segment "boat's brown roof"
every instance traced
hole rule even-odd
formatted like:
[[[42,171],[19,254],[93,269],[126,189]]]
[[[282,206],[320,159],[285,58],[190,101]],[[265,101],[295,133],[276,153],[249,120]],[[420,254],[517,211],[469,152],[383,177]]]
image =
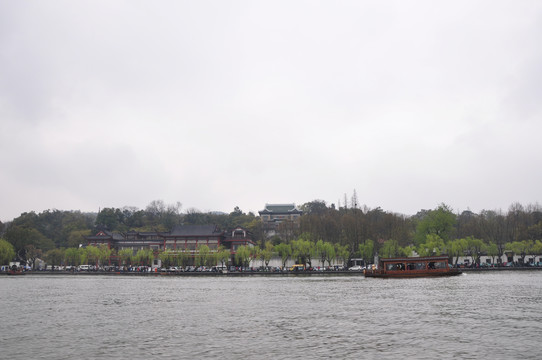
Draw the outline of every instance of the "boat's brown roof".
[[[389,258],[381,258],[380,261],[383,262],[392,262],[403,261],[408,262],[408,261],[412,262],[419,261],[428,261],[435,260],[433,261],[442,260],[448,260],[448,256],[443,255],[445,256],[440,256],[420,257],[409,257]]]

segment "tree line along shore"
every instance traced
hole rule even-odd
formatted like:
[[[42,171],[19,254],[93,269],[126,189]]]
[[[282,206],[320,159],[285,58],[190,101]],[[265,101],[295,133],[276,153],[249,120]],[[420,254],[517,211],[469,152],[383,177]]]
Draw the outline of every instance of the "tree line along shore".
[[[355,192],[350,200],[345,199],[342,206],[329,205],[318,199],[299,206],[303,213],[297,221],[283,221],[272,238],[267,236],[260,217],[251,212],[246,213],[237,207],[230,213],[202,212],[192,209],[182,212],[180,203],[166,204],[162,201],[153,201],[144,210],[131,207],[102,209],[99,213],[87,213],[76,211],[48,210],[40,213],[28,212],[6,223],[0,223],[0,265],[15,261],[34,266],[35,259],[43,259],[47,264],[75,266],[86,262],[100,264],[108,263],[110,258],[123,259],[121,264],[148,264],[151,258],[160,258],[164,266],[185,266],[190,265],[211,266],[223,263],[242,266],[258,260],[265,266],[266,260],[273,258],[305,264],[309,267],[314,263],[331,265],[339,263],[348,265],[352,259],[359,258],[370,264],[376,255],[383,257],[410,256],[414,254],[421,256],[447,254],[455,265],[467,258],[471,266],[481,266],[488,263],[494,266],[514,265],[525,266],[541,264],[542,251],[542,208],[538,205],[512,204],[507,211],[485,210],[477,213],[467,210],[455,213],[446,203],[429,210],[420,210],[417,214],[409,216],[376,208],[358,207]],[[119,232],[134,231],[165,231],[178,224],[199,225],[214,224],[223,229],[241,226],[252,232],[256,246],[238,251],[241,255],[219,254],[225,249],[198,249],[189,256],[181,252],[173,253],[168,250],[127,253],[123,255],[115,249],[106,250],[84,245],[84,238],[102,229]]]

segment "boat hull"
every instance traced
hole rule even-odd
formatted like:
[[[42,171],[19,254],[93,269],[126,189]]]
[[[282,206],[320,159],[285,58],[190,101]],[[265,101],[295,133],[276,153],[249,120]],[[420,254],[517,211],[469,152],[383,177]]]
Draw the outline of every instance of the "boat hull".
[[[456,276],[461,274],[462,272],[456,269],[451,269],[447,271],[416,271],[408,272],[410,271],[394,272],[383,272],[376,270],[371,271],[371,270],[365,272],[364,275],[365,277],[386,278],[411,278],[434,277],[441,277]]]
[[[22,271],[9,270],[7,273],[9,275],[24,275],[24,272]]]

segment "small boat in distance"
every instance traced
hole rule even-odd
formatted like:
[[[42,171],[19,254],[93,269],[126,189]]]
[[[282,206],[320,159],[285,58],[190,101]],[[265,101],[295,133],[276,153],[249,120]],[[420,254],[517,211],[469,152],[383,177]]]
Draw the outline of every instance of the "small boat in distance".
[[[394,278],[436,277],[445,276],[452,276],[461,274],[460,270],[449,265],[448,256],[433,256],[429,257],[415,257],[393,258],[383,258],[378,261],[378,267],[375,269],[368,269],[364,271],[365,277]]]
[[[11,267],[7,272],[8,275],[23,275],[24,273],[22,269],[23,268],[18,267],[14,265],[14,266]]]

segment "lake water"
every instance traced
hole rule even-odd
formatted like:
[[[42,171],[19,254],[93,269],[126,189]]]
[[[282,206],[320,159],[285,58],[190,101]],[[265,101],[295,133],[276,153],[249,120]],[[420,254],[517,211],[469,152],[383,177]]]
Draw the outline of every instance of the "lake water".
[[[366,279],[360,276],[214,277],[63,276],[35,275],[0,277],[0,359],[6,359],[230,359],[289,359],[298,358],[321,359],[453,359],[479,358],[496,359],[542,359],[542,271],[470,273],[455,277],[432,279]]]

